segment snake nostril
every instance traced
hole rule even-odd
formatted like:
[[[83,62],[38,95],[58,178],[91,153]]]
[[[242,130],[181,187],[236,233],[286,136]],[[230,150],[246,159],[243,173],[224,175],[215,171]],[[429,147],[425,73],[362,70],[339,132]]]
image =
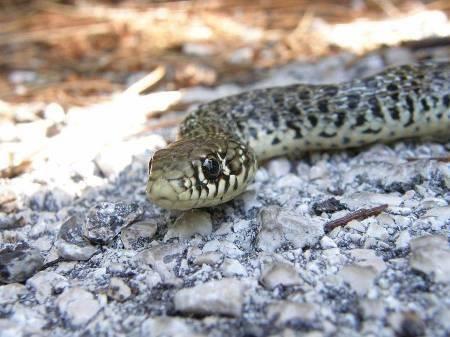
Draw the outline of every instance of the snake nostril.
[[[149,162],[148,168],[148,172],[150,173],[152,168],[152,164],[153,158],[151,158]]]

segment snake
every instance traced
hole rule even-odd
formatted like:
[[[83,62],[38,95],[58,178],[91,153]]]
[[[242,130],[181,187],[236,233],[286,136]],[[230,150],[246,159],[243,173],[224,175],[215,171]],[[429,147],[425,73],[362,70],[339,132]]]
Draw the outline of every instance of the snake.
[[[155,204],[166,209],[185,210],[214,206],[227,202],[244,192],[255,176],[258,164],[270,158],[309,151],[354,148],[377,142],[390,142],[406,138],[441,135],[449,135],[450,125],[450,61],[426,61],[388,68],[374,75],[334,84],[298,84],[251,90],[201,104],[187,115],[180,126],[177,140],[154,153],[149,162],[149,172],[146,190],[147,197]]]

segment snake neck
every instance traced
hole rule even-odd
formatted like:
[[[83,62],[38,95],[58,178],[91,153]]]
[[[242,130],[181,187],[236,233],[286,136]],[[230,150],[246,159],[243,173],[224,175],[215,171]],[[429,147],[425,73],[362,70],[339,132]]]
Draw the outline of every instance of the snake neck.
[[[374,76],[333,85],[310,85],[304,84],[256,90],[224,98],[202,105],[187,117],[181,128],[181,135],[224,135],[242,143],[252,149],[259,160],[294,152],[315,150],[338,149],[361,146],[376,142],[389,142],[399,139],[448,133],[450,126],[450,63],[426,63],[388,69]]]

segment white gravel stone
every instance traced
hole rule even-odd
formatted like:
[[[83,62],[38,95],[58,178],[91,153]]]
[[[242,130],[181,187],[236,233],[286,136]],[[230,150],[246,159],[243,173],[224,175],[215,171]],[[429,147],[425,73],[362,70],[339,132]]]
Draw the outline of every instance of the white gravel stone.
[[[247,271],[245,268],[238,260],[226,258],[223,262],[221,266],[221,269],[223,276],[227,277],[238,276],[245,276],[247,275]]]
[[[213,315],[224,315],[237,317],[241,314],[244,301],[244,296],[247,285],[239,280],[231,279],[213,280],[190,288],[186,288],[179,290],[175,295],[174,300],[175,310],[188,314]]]
[[[370,223],[366,233],[368,235],[367,236],[375,238],[383,241],[387,239],[389,236],[389,235],[386,229],[382,226],[375,222],[371,222],[373,223]]]
[[[386,204],[390,206],[400,206],[403,200],[399,195],[392,193],[383,194],[370,192],[356,192],[351,195],[347,197],[342,198],[341,202],[348,205],[351,208],[356,209],[360,208],[373,207],[379,205]]]
[[[205,235],[211,234],[212,230],[212,223],[211,216],[208,212],[200,210],[191,210],[182,213],[175,221],[171,226],[170,224],[164,239],[166,241],[172,238],[188,239],[189,238],[196,234]]]
[[[428,235],[411,240],[411,251],[410,264],[413,269],[423,272],[428,275],[437,282],[450,282],[450,250],[448,246],[447,238],[445,236],[433,235]]]
[[[81,327],[85,325],[96,316],[101,309],[104,301],[100,301],[94,297],[92,293],[81,288],[72,288],[67,290],[58,297],[56,301],[56,304],[62,316],[74,327]]]
[[[277,325],[282,326],[291,323],[299,324],[300,322],[306,326],[315,322],[317,314],[318,309],[316,305],[308,303],[299,303],[287,301],[280,301],[268,305],[267,310],[268,317],[271,321],[275,321]]]
[[[121,279],[116,277],[112,277],[110,281],[107,292],[108,297],[109,297],[120,302],[123,302],[127,300],[131,295],[131,290],[129,286]]]
[[[446,224],[450,224],[450,206],[445,206],[443,207],[435,207],[428,210],[427,209],[426,213],[420,218],[426,220],[432,223],[433,226],[437,228],[441,228],[445,226]]]
[[[298,274],[294,267],[290,265],[282,263],[274,263],[267,266],[262,270],[260,280],[261,283],[265,288],[272,289],[280,285],[287,286],[294,285],[298,285],[303,283],[303,281]]]
[[[320,244],[322,248],[323,249],[327,249],[336,248],[337,246],[333,239],[325,235],[320,240]]]
[[[160,276],[164,283],[178,285],[181,281],[176,276],[174,270],[186,247],[184,243],[171,243],[167,244],[162,244],[143,251],[137,255],[138,261],[142,262],[148,265],[157,272]]]
[[[205,264],[210,265],[214,265],[218,264],[222,261],[224,257],[222,253],[218,252],[206,252],[195,257],[194,260],[194,264],[199,265]]]
[[[12,284],[8,284],[0,286],[0,305],[5,306],[3,305],[11,304],[15,302],[19,299],[19,297],[25,294],[26,294],[26,290],[25,286],[19,283],[10,283]]]
[[[411,237],[408,231],[409,230],[404,230],[400,232],[395,242],[395,245],[397,249],[404,249],[408,247],[411,240]]]
[[[338,275],[345,283],[349,284],[352,289],[360,296],[365,295],[373,285],[375,279],[377,275],[377,271],[373,267],[367,266],[362,266],[354,264],[355,265],[347,265],[342,268]]]
[[[361,302],[362,313],[365,318],[368,319],[382,319],[385,317],[386,313],[386,306],[384,302],[378,299],[363,299]]]
[[[161,337],[165,337],[169,336],[174,337],[200,337],[201,335],[194,332],[192,325],[188,320],[183,318],[162,316],[163,317],[158,317],[150,318],[146,319],[142,324],[141,329],[141,336]]]
[[[284,158],[279,158],[281,159],[276,159],[269,161],[267,167],[269,174],[277,178],[287,175],[290,172],[291,168],[291,162],[288,160]]]
[[[262,250],[268,252],[272,252],[286,244],[290,244],[295,248],[302,248],[306,246],[314,246],[324,234],[323,227],[323,223],[318,220],[311,218],[301,218],[296,214],[285,211],[281,208],[276,206],[269,206],[261,210],[258,217],[258,221],[261,229],[257,237],[257,247]]]
[[[206,243],[201,251],[206,252],[219,251],[227,257],[232,258],[237,258],[243,255],[244,253],[242,250],[237,247],[234,243],[227,241],[215,240],[211,240]]]

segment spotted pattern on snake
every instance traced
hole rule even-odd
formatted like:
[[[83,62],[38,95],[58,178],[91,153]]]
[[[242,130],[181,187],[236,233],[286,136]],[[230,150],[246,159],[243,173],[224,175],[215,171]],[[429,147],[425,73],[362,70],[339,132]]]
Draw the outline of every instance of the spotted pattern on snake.
[[[217,205],[229,201],[244,191],[256,172],[258,161],[295,152],[356,147],[377,142],[388,142],[405,138],[435,135],[449,135],[450,125],[450,62],[429,62],[390,68],[374,76],[333,85],[317,85],[301,84],[255,90],[223,98],[201,105],[188,115],[180,127],[179,138],[166,148],[155,152],[149,164],[149,176],[146,190],[149,199],[163,208],[184,210]]]

